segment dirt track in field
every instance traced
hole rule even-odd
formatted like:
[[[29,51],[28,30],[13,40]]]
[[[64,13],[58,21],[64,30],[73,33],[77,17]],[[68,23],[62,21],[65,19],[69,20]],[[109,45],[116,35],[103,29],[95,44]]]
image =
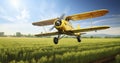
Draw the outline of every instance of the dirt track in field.
[[[117,54],[112,56],[111,56],[100,59],[95,61],[89,63],[108,63],[114,61]],[[119,52],[119,54],[120,54],[120,53]]]

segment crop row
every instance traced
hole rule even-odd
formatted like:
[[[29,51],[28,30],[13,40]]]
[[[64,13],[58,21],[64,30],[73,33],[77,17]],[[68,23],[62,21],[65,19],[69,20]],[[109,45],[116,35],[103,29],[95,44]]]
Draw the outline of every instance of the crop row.
[[[49,56],[45,55],[47,56],[43,56],[37,60],[33,57],[31,60],[18,60],[20,61],[13,59],[15,60],[10,61],[10,63],[18,62],[19,63],[19,62],[22,63],[28,63],[26,62],[31,63],[75,63],[73,62],[78,63],[86,63],[94,61],[97,59],[99,59],[111,56],[112,55],[116,55],[114,54],[120,53],[120,47],[118,46],[116,47],[104,48],[102,49],[90,50],[79,52],[65,52],[65,53],[61,55],[59,54],[55,54],[51,56],[47,57]]]
[[[86,63],[91,62],[97,60],[101,58],[108,57],[115,54],[120,53],[120,44],[119,39],[88,39],[86,41],[86,39],[82,42],[80,43],[76,43],[73,39],[72,41],[68,38],[65,40],[60,40],[64,42],[61,42],[57,45],[51,44],[50,40],[52,39],[48,38],[43,39],[39,38],[0,38],[0,63],[75,63]],[[118,59],[119,59],[119,56],[115,57]]]
[[[116,63],[120,63],[120,54],[118,54],[115,59],[116,59]]]
[[[79,52],[80,53],[81,52],[95,50],[93,51],[100,50],[101,49],[102,51],[102,49],[107,47],[108,48],[120,47],[119,45],[116,44],[118,43],[114,44],[110,43],[112,44],[106,45],[108,46],[103,45],[96,47],[98,46],[87,46],[89,47],[85,46],[78,46],[80,47],[76,46],[63,47],[59,47],[55,48],[54,46],[48,47],[42,47],[44,48],[38,47],[28,47],[14,48],[1,48],[0,51],[0,60],[1,62],[5,62],[6,63],[14,60],[17,61],[23,60],[24,61],[32,61],[30,60],[35,59],[37,61],[41,58],[47,57],[48,58],[58,55],[56,56],[61,56],[66,54],[64,53],[72,52],[76,53]],[[118,51],[120,51],[119,49]]]

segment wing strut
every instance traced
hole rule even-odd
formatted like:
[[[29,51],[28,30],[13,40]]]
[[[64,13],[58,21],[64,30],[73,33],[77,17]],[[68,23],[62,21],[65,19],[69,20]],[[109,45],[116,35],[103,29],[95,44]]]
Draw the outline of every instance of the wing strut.
[[[90,20],[91,23],[91,27],[93,27],[93,25],[92,14],[91,15],[91,19],[90,17],[91,21]]]
[[[47,31],[43,25],[43,28],[45,32],[46,34],[47,32]]]

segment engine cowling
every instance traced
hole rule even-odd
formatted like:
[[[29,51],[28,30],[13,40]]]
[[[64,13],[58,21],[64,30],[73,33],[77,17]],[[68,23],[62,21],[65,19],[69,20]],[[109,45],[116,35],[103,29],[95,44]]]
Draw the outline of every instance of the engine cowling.
[[[63,23],[62,22],[61,20],[57,20],[56,22],[55,20],[55,26],[59,26]]]
[[[65,21],[61,20],[62,21],[56,20],[54,23],[55,28],[59,30],[64,30],[65,26],[64,22]]]

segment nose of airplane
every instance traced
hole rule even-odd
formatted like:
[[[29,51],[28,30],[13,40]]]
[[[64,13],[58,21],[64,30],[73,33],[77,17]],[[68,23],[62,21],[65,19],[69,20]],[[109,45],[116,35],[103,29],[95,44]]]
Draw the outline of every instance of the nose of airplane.
[[[62,20],[58,20],[55,22],[55,26],[60,26],[62,22],[60,21]]]

